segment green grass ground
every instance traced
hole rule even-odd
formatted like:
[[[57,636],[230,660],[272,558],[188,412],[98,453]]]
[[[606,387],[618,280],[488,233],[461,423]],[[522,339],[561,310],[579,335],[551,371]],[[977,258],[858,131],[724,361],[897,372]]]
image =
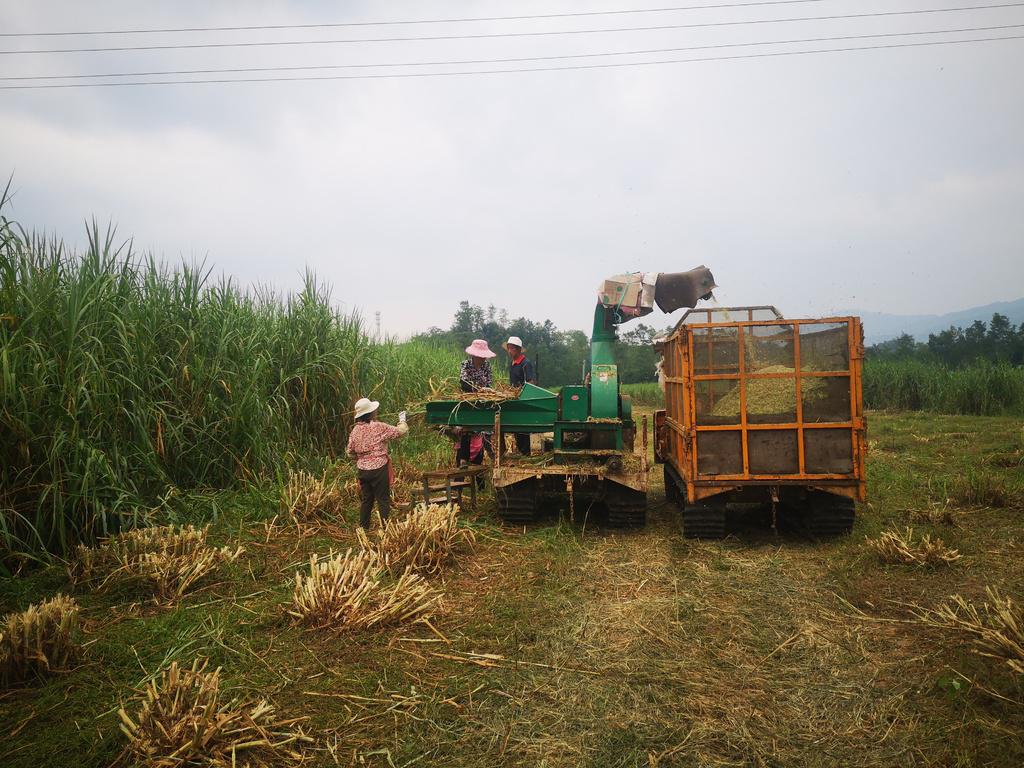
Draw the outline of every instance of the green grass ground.
[[[593,766],[786,766],[1019,765],[1024,763],[1024,692],[1021,681],[943,632],[911,621],[913,606],[936,606],[953,592],[978,601],[988,584],[1023,598],[1024,429],[1015,419],[873,414],[870,419],[870,504],[861,510],[853,536],[825,543],[744,524],[722,543],[688,542],[679,535],[678,512],[665,502],[659,468],[653,468],[648,527],[629,533],[553,521],[526,530],[501,528],[486,509],[469,523],[477,530],[477,550],[433,580],[447,595],[433,632],[423,626],[354,634],[311,633],[292,626],[284,612],[295,571],[310,554],[355,544],[350,524],[298,529],[271,523],[278,509],[272,492],[218,498],[217,541],[241,541],[247,552],[225,575],[173,607],[153,606],[133,594],[77,594],[86,615],[86,652],[79,666],[66,674],[0,695],[0,763],[6,766],[107,766],[121,748],[115,709],[132,688],[174,658],[187,663],[198,654],[224,667],[226,682],[248,695],[268,697],[285,716],[305,716],[318,745],[310,754],[312,765]],[[964,554],[960,565],[933,570],[881,565],[863,541],[887,528],[909,526],[938,535]],[[21,608],[67,586],[60,570],[52,569],[0,582],[0,613]]]

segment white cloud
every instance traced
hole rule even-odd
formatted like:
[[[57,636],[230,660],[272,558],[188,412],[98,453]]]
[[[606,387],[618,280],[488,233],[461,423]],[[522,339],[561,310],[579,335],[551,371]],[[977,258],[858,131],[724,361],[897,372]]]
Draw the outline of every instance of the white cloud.
[[[778,304],[790,314],[850,308],[936,312],[1023,295],[1024,95],[1015,76],[1024,66],[1024,42],[569,73],[541,73],[470,78],[6,93],[0,107],[0,165],[16,171],[18,218],[80,239],[82,217],[112,218],[140,247],[171,259],[209,255],[209,263],[241,280],[294,288],[307,265],[332,284],[338,301],[383,313],[385,328],[400,332],[446,323],[461,298],[569,326],[586,327],[595,285],[606,275],[629,269],[674,270],[706,262],[716,273],[723,302]],[[93,71],[111,67],[200,66],[391,60],[428,56],[485,57],[779,38],[818,30],[804,25],[800,29],[641,34],[595,38],[445,43],[120,56],[98,55],[16,62],[17,71]],[[217,6],[189,2],[156,10],[129,2],[85,15],[71,3],[66,16],[16,9],[11,28],[105,26],[335,18],[341,12],[332,4]],[[420,5],[388,4],[391,18],[424,16]],[[502,12],[501,2],[466,3],[466,14]],[[351,18],[380,16],[380,5],[347,8]],[[994,12],[977,12],[971,22],[1006,21]],[[879,26],[847,24],[839,33],[876,31]],[[846,11],[867,7],[845,0]]]

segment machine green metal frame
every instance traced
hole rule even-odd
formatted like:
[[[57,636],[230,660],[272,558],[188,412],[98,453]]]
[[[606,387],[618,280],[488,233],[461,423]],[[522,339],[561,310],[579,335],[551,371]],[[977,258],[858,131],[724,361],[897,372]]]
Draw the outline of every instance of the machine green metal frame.
[[[588,383],[566,387],[558,394],[531,384],[524,385],[517,399],[497,403],[447,400],[428,402],[426,408],[426,422],[433,425],[489,430],[494,428],[495,415],[500,412],[502,431],[525,433],[553,433],[555,461],[589,455],[606,456],[626,450],[624,431],[635,430],[630,399],[620,394],[617,366],[614,361],[614,345],[617,337],[616,325],[624,319],[618,317],[615,309],[599,303],[595,310],[591,349],[591,363]]]
[[[465,428],[476,431],[494,431],[499,437],[493,480],[503,520],[519,523],[533,519],[538,496],[568,498],[571,512],[574,497],[585,497],[604,503],[610,525],[641,526],[646,518],[647,464],[647,419],[643,419],[642,448],[638,463],[625,461],[633,452],[637,429],[629,396],[621,394],[615,351],[618,325],[653,311],[654,302],[666,313],[682,306],[694,307],[699,299],[709,297],[715,281],[708,270],[702,267],[683,273],[659,273],[652,282],[650,274],[621,275],[604,282],[595,308],[590,353],[590,369],[583,384],[566,386],[557,394],[528,383],[521,389],[517,398],[500,402],[449,400],[427,402],[426,421],[430,425]],[[549,461],[537,463],[515,459],[507,463],[502,459],[501,438],[506,433],[552,433],[554,446]]]

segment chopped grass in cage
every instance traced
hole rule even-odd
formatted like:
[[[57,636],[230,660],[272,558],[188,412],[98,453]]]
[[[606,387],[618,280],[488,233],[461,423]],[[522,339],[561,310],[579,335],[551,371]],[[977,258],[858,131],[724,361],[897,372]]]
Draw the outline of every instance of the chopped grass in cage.
[[[796,413],[796,378],[747,378],[746,383],[746,402],[748,415],[757,416],[765,416]],[[725,395],[715,401],[711,414],[720,417],[737,417],[740,413],[740,386],[738,381]],[[801,391],[804,404],[821,400],[827,393],[823,381],[816,377],[803,377],[801,383]],[[775,364],[761,369],[756,373],[796,373],[794,368]]]
[[[67,570],[72,581],[103,590],[115,584],[141,584],[152,590],[159,600],[177,599],[197,586],[199,582],[222,565],[236,560],[244,551],[241,547],[233,549],[229,547],[216,548],[207,544],[208,526],[197,528],[191,525],[177,527],[169,525],[131,530],[111,537],[92,548],[80,545]]]
[[[308,626],[320,628],[359,629],[426,619],[441,597],[422,578],[407,570],[392,583],[384,583],[385,574],[372,551],[348,549],[344,554],[330,554],[323,561],[315,554],[310,558],[308,575],[297,572],[289,614]]]
[[[471,530],[457,526],[457,506],[450,504],[420,504],[404,517],[392,517],[372,535],[368,535],[361,529],[357,532],[361,545],[376,557],[380,565],[392,573],[398,573],[409,569],[424,573],[438,573],[444,565],[461,547],[474,545],[475,539]]]
[[[312,741],[297,725],[303,718],[283,720],[276,717],[274,708],[265,701],[249,702],[235,698],[224,700],[219,669],[207,672],[207,661],[196,660],[190,668],[181,668],[175,661],[156,678],[148,682],[129,703],[119,709],[120,727],[127,740],[121,756],[125,763],[146,768],[175,768],[187,766],[277,766],[302,761],[301,746]]]
[[[24,611],[5,616],[0,627],[0,682],[4,687],[46,674],[64,670],[80,649],[78,636],[80,631],[79,605],[73,598],[59,594],[53,598],[31,605]]]

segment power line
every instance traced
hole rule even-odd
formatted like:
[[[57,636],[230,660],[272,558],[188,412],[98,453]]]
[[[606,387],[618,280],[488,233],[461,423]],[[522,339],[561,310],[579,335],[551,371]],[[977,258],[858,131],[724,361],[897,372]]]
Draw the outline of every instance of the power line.
[[[291,24],[207,27],[153,28],[82,31],[16,32],[0,32],[0,37],[27,37],[72,36],[165,33],[217,32],[228,31],[269,31],[274,30],[433,24],[530,20],[672,12],[696,10],[719,9],[816,3],[826,0],[762,0],[757,2],[729,3],[636,9],[505,16],[354,22]]]
[[[179,44],[112,47],[14,50],[0,51],[0,55],[106,52],[229,48],[362,43],[482,39],[551,36],[624,32],[740,26],[761,24],[841,20],[916,15],[1016,7],[1024,7],[1024,2],[1009,2],[977,6],[864,13],[778,19],[766,19],[636,27],[551,31],[535,31],[428,36],[318,40]]]
[[[1022,28],[1024,24],[1010,24],[993,26],[823,37],[692,46],[574,54],[488,59],[441,60],[429,61],[339,64],[198,69],[54,75],[0,76],[0,81],[26,81],[91,79],[121,77],[148,77],[205,74],[235,74],[261,72],[277,72],[354,69],[520,63],[525,62],[563,60],[617,56],[643,55],[745,47],[832,42],[854,40],[992,31]]]
[[[840,48],[819,49],[683,59],[669,59],[640,62],[621,62],[573,65],[562,67],[545,67],[492,70],[468,70],[449,72],[342,75],[335,75],[319,77],[307,76],[264,78],[249,78],[113,82],[109,83],[83,83],[24,85],[1,85],[0,90],[31,90],[73,88],[167,85],[251,83],[422,78],[588,70],[751,59],[889,49],[898,49],[1024,39],[1023,35],[1018,35],[977,38],[949,41],[931,41],[911,43],[898,43],[869,46],[855,46]]]

